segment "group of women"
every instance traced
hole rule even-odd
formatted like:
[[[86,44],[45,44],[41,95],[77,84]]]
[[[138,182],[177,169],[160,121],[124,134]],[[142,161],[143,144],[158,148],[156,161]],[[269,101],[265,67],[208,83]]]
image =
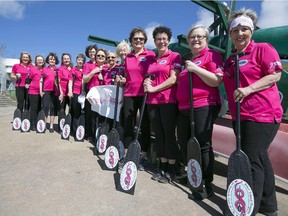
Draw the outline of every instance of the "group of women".
[[[21,63],[13,67],[11,78],[22,80],[16,88],[19,93],[18,102],[18,107],[23,110],[23,100],[25,92],[25,79],[27,75],[31,80],[28,92],[31,106],[32,124],[35,124],[35,114],[37,110],[37,95],[44,96],[44,104],[46,117],[50,113],[50,133],[53,128],[53,117],[57,114],[56,103],[57,99],[64,105],[71,98],[76,101],[80,93],[98,85],[119,83],[124,89],[124,100],[122,120],[124,127],[124,146],[126,150],[134,137],[134,127],[145,93],[148,94],[141,129],[141,145],[142,153],[139,169],[144,170],[147,165],[147,153],[150,142],[150,131],[154,131],[156,143],[156,153],[160,163],[158,171],[151,178],[161,183],[172,182],[175,176],[176,161],[179,157],[179,146],[183,163],[187,165],[187,144],[190,137],[190,94],[189,73],[192,74],[193,97],[195,128],[195,136],[201,147],[203,182],[204,188],[203,192],[193,192],[189,198],[199,200],[213,196],[213,173],[214,155],[212,145],[212,138],[213,126],[220,109],[221,103],[218,87],[223,82],[225,87],[234,130],[236,117],[235,102],[240,101],[242,149],[247,155],[251,163],[255,204],[253,215],[259,212],[266,215],[277,215],[277,204],[275,190],[274,174],[270,162],[267,151],[277,132],[283,113],[276,83],[281,77],[282,66],[276,50],[270,45],[266,43],[256,43],[251,39],[256,23],[256,15],[254,11],[242,9],[231,15],[229,20],[230,26],[229,35],[235,48],[231,53],[244,53],[239,57],[240,75],[240,87],[235,90],[235,67],[236,63],[233,56],[223,62],[220,54],[208,48],[210,32],[205,26],[197,25],[188,30],[187,42],[191,50],[192,56],[183,62],[179,53],[171,51],[168,46],[172,36],[171,29],[164,26],[156,27],[153,32],[153,37],[156,48],[156,53],[145,48],[147,36],[143,28],[135,28],[130,32],[129,41],[133,49],[124,41],[117,46],[116,53],[121,59],[121,64],[124,68],[124,73],[112,77],[111,72],[116,64],[116,54],[94,46],[87,46],[85,54],[90,60],[85,64],[85,55],[77,55],[77,66],[73,68],[71,64],[71,56],[67,54],[62,54],[62,64],[59,68],[55,66],[58,62],[57,56],[52,53],[48,55],[45,61],[49,66],[44,67],[44,58],[36,55],[35,62],[35,67],[31,65],[31,56],[27,53],[21,53]],[[86,101],[87,136],[91,139],[95,137],[96,119],[101,122],[101,117],[96,113],[91,111],[91,105]],[[76,120],[80,110],[77,103],[73,103]],[[60,85],[58,90],[55,80],[57,72]],[[145,78],[146,73],[151,76]]]

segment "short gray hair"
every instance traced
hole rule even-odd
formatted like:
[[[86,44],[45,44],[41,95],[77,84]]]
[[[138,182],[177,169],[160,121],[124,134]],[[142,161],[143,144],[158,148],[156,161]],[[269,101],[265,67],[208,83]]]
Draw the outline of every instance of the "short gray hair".
[[[207,43],[210,39],[210,32],[209,28],[208,28],[205,26],[201,24],[197,24],[199,25],[192,26],[189,30],[187,34],[187,43],[191,33],[196,29],[200,28],[204,30],[205,31],[205,35],[207,40]]]
[[[231,22],[236,18],[240,16],[245,16],[251,18],[252,21],[254,26],[254,30],[256,28],[257,18],[258,20],[256,12],[254,10],[250,9],[241,8],[240,10],[232,12],[229,16],[228,20],[229,26],[230,29]]]

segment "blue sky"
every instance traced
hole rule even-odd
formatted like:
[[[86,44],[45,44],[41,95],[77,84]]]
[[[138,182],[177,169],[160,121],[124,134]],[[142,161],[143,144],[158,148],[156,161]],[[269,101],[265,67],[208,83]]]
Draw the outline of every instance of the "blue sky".
[[[5,46],[4,57],[9,58],[19,58],[20,51],[26,51],[30,52],[33,58],[37,53],[41,54],[45,57],[51,51],[57,53],[60,59],[62,52],[69,52],[72,56],[73,62],[75,62],[75,58],[78,53],[84,53],[86,46],[93,43],[87,40],[88,34],[120,41],[127,38],[132,28],[139,26],[145,29],[149,37],[146,47],[153,48],[152,33],[155,26],[162,25],[170,27],[173,33],[173,39],[177,40],[177,35],[182,34],[186,34],[189,28],[196,23],[201,23],[208,26],[212,23],[213,15],[196,4],[188,0],[176,1],[86,1],[28,1],[0,0],[0,24],[1,28],[0,39],[0,45]],[[270,27],[279,26],[288,24],[288,2],[284,0],[246,1],[241,0],[236,2],[236,8],[244,7],[253,9],[257,12],[259,19],[258,25],[263,28]],[[103,47],[109,50],[113,50],[116,48],[98,44],[98,47]],[[226,1],[229,5],[231,1]]]

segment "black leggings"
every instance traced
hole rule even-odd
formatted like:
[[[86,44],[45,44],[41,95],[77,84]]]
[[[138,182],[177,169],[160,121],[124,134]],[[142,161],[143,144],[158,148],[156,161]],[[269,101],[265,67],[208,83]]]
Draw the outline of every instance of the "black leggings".
[[[17,87],[15,88],[16,90],[17,105],[17,109],[20,109],[22,113],[24,108],[25,110],[24,105],[25,100],[27,104],[27,106],[26,104],[28,110],[29,108],[29,103],[30,102],[26,101],[26,94],[28,94],[28,90],[24,87]]]
[[[199,143],[200,144],[202,161],[202,166],[203,180],[207,183],[212,183],[213,179],[214,154],[212,146],[212,138],[213,126],[220,110],[220,106],[205,106],[198,108],[194,108],[195,136]],[[190,110],[181,110],[178,120],[177,129],[178,140],[181,150],[184,165],[187,165],[187,143],[191,136],[190,117]]]
[[[48,91],[46,92],[45,92],[43,100],[44,100],[44,108],[45,116],[47,117],[48,115],[53,116],[57,116],[57,109],[58,99],[55,95],[55,92],[53,91]]]
[[[253,183],[254,205],[254,210],[253,215],[256,215],[259,210],[262,212],[273,212],[277,210],[277,204],[275,188],[275,181],[273,169],[271,165],[267,150],[275,137],[279,128],[280,124],[274,123],[263,123],[248,121],[241,121],[241,145],[242,149],[247,155],[251,163],[252,177]],[[234,133],[235,131],[235,122],[233,122]]]
[[[30,111],[30,117],[31,125],[36,127],[37,121],[37,116],[39,111],[41,107],[41,99],[40,95],[29,94],[28,97],[29,95]]]
[[[176,104],[147,104],[149,118],[151,122],[152,129],[155,133],[156,147],[156,153],[158,158],[162,157],[168,159],[177,159],[178,153],[178,149],[175,132],[178,114],[178,105]]]
[[[142,104],[144,96],[138,96],[136,97],[124,97],[124,147],[127,149],[129,145],[135,137],[134,132],[135,122],[136,124],[137,111],[141,109]],[[141,129],[141,135],[140,139],[141,149],[143,152],[147,152],[149,147],[150,147],[150,124],[147,109],[145,104],[142,122],[140,127]]]

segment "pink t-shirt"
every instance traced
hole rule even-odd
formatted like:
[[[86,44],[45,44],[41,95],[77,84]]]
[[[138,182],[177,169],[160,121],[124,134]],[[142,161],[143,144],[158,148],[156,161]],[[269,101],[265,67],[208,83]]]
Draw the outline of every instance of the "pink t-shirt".
[[[29,90],[29,94],[36,95],[40,94],[40,80],[42,72],[43,69],[40,69],[36,67],[31,67],[31,68],[30,72],[29,77],[31,80]]]
[[[133,51],[126,56],[125,61],[125,74],[126,82],[124,92],[124,96],[142,96],[144,95],[144,91],[143,82],[145,78],[145,75],[147,72],[149,64],[153,61],[155,54],[154,52],[146,49],[144,49],[144,51],[136,57]]]
[[[112,69],[108,68],[105,72],[104,82],[105,80],[105,85],[114,85],[113,78],[114,80],[115,75],[119,75],[118,74],[123,76],[124,74],[124,66],[123,69],[116,68],[118,67],[122,67],[121,65],[117,64],[116,63],[115,67],[111,68]]]
[[[72,74],[76,75],[75,76],[74,84],[73,89],[73,93],[76,94],[81,94],[82,88],[82,82],[83,74],[82,70],[78,69],[77,67],[73,67],[72,70]],[[73,75],[72,78],[71,80],[73,80]]]
[[[29,65],[25,66],[20,63],[21,64],[17,64],[13,65],[11,74],[17,75],[15,74],[17,73],[21,74],[20,83],[20,87],[24,87],[25,85],[25,80],[27,76],[27,74],[29,74],[31,69],[33,66],[34,65]],[[15,86],[18,87],[18,85],[17,80]]]
[[[95,86],[104,85],[104,81],[99,80],[98,78],[99,74],[97,73],[98,74],[94,74],[94,75],[86,85],[87,89],[89,90],[93,87]],[[97,64],[90,61],[86,63],[85,64],[83,70],[83,74],[85,74],[85,75],[90,73],[91,71],[97,67],[100,67]],[[105,70],[107,70],[108,66],[106,65],[105,64],[102,68],[102,72],[103,78],[105,75]]]
[[[67,67],[63,65],[59,67],[58,74],[60,80],[60,84],[63,94],[63,96],[67,96],[68,92],[68,83],[70,78],[71,80],[72,75],[71,73],[71,69],[67,68]]]
[[[57,69],[56,67],[52,68],[50,68],[49,66],[43,69],[43,71],[44,76],[45,76],[43,80],[44,80],[44,92],[50,91],[54,91],[58,93],[57,89],[55,85],[56,74],[55,70]]]
[[[155,76],[152,80],[152,86],[156,86],[162,83],[170,77],[170,71],[174,69],[181,71],[181,58],[179,53],[168,50],[162,57],[157,60],[155,56],[154,60],[149,66],[147,73],[150,74],[154,74]],[[177,90],[177,86],[176,84],[162,91],[157,92],[153,93],[148,93],[146,104],[176,104],[177,102],[176,94]]]
[[[255,43],[252,39],[250,43],[244,51],[245,55],[239,57],[240,87],[245,87],[257,81],[263,77],[277,71],[282,71],[282,65],[277,51],[268,43]],[[277,85],[273,84],[270,88],[251,94],[244,98],[244,99],[240,105],[240,120],[248,120],[258,122],[273,123],[274,119],[278,123],[280,122],[283,114],[283,110],[281,106],[280,98]],[[236,120],[236,104],[233,98],[233,94],[235,90],[235,59],[232,57],[227,59],[224,69],[225,71],[223,79],[227,95],[230,112],[234,121]]]
[[[196,74],[192,72],[193,82],[193,104],[195,108],[197,108],[205,106],[221,104],[220,96],[219,92],[218,87],[213,87],[209,86]],[[221,54],[217,52],[206,47],[202,50],[198,56],[191,60],[193,62],[200,67],[212,73],[221,75],[223,74],[222,67],[222,59]],[[185,69],[178,75],[178,85],[177,94],[178,104],[179,110],[185,110],[190,109],[190,97],[189,90],[190,92],[189,83],[189,72]]]

